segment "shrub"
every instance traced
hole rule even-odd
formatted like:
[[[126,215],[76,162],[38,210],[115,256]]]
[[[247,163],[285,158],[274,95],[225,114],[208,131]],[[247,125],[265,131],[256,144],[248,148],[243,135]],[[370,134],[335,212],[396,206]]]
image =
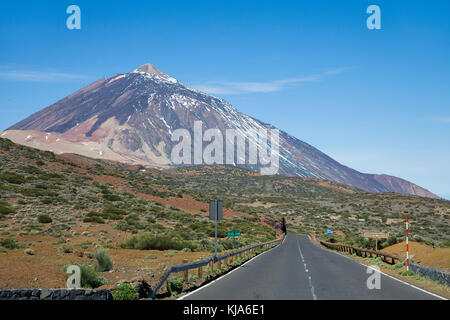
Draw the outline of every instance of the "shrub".
[[[117,195],[113,194],[103,194],[103,198],[109,201],[121,201],[121,197]]]
[[[181,278],[170,281],[168,281],[167,284],[167,290],[171,295],[175,293],[179,294],[182,292],[184,280]]]
[[[51,198],[43,198],[45,199],[41,199],[40,202],[44,204],[51,204],[53,203],[53,199]]]
[[[83,222],[88,223],[93,223],[104,224],[105,222],[103,218],[98,216],[90,216],[92,217],[87,217],[83,219]]]
[[[81,285],[83,288],[94,289],[99,287],[105,284],[106,280],[102,277],[97,274],[94,270],[88,267],[86,267],[77,263],[73,263],[70,265],[76,265],[80,267],[81,273]],[[63,267],[63,271],[66,272],[69,265],[67,265]],[[67,278],[71,275],[67,273],[66,278]]]
[[[450,247],[450,240],[446,239],[448,240],[445,240],[440,244],[444,247]]]
[[[392,269],[398,269],[402,267],[403,267],[403,263],[400,262],[395,264],[392,266]]]
[[[397,273],[399,273],[399,275],[406,276],[413,276],[415,275],[413,271],[409,270],[401,270]]]
[[[139,297],[137,293],[133,287],[128,283],[123,283],[118,286],[113,295],[114,300],[137,300],[140,298]]]
[[[56,241],[52,243],[56,245],[58,244],[62,244],[67,242],[64,238],[60,238]]]
[[[0,200],[0,214],[5,214],[14,213],[16,212],[14,208],[10,207],[10,206],[7,202]]]
[[[87,207],[86,205],[81,203],[78,203],[74,205],[74,209],[79,210],[86,209]]]
[[[0,240],[0,246],[5,247],[3,248],[9,249],[11,250],[16,249],[21,247],[17,242],[16,240],[12,239],[4,239]]]
[[[113,263],[110,257],[107,252],[102,249],[99,249],[94,255],[97,261],[97,263],[95,267],[95,270],[101,272],[108,271],[112,270],[113,264]]]
[[[391,235],[387,240],[388,246],[391,246],[399,242],[398,241],[398,240],[396,236]]]
[[[35,187],[31,187],[33,188],[24,188],[20,190],[20,193],[25,196],[36,197],[41,197],[45,196],[50,197],[57,197],[58,195],[58,193]]]
[[[52,221],[51,217],[50,217],[47,215],[39,215],[37,219],[39,223],[51,223]]]
[[[148,255],[144,258],[149,259],[157,259],[157,255],[155,254],[151,254],[149,255]]]
[[[63,253],[71,253],[73,252],[72,247],[64,245],[63,247],[62,245],[62,249]]]
[[[121,220],[125,214],[126,216],[127,214],[127,212],[110,205],[106,205],[104,208],[102,213],[101,216],[105,218],[116,220]]]
[[[177,250],[181,250],[184,248],[189,248],[194,251],[196,248],[195,244],[189,241],[185,241],[175,238],[167,236],[160,236],[162,235],[154,236],[147,232],[136,236],[132,236],[131,238],[127,239],[125,243],[121,244],[122,248],[132,249],[147,250],[168,250],[172,249]]]
[[[0,174],[0,178],[7,181],[8,182],[14,184],[22,184],[25,182],[25,178],[22,175],[11,172],[5,172]]]

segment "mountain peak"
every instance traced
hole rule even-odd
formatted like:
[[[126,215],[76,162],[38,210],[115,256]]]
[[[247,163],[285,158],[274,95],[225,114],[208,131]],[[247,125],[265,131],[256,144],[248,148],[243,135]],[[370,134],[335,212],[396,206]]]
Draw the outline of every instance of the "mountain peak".
[[[154,74],[158,75],[163,73],[161,72],[152,65],[149,63],[147,63],[142,65],[133,71],[134,72],[142,72],[150,74]]]
[[[164,80],[171,82],[177,82],[175,79],[160,71],[152,65],[150,63],[146,63],[133,71],[133,73],[144,73],[149,75],[153,75]]]
[[[261,146],[258,133],[275,127],[243,114],[222,100],[190,89],[157,69],[150,64],[144,64],[133,71],[97,81],[14,125],[0,135],[15,142],[58,153],[76,153],[91,157],[149,166],[166,168],[179,165],[172,162],[172,152],[178,143],[172,140],[174,130],[181,128],[190,129],[197,120],[203,122],[202,128],[234,129],[238,135],[236,139],[245,143],[233,146],[233,158],[230,163],[252,170],[262,170],[263,165],[249,163],[250,149],[245,146]],[[312,146],[281,131],[279,135],[278,150],[273,154],[279,160],[279,174],[324,179],[348,184],[370,192],[397,192],[437,198],[434,194],[407,181],[388,176],[380,176],[358,172],[339,163]],[[217,158],[220,164],[230,159]]]

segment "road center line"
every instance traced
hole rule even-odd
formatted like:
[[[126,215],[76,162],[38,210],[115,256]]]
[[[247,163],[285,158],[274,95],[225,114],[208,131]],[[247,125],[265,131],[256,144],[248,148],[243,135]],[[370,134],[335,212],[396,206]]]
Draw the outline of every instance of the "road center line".
[[[308,270],[305,263],[303,263],[305,271],[308,276],[308,279],[311,292],[312,295],[314,300],[317,300],[317,298],[314,291],[314,286],[312,285],[312,281],[311,277],[308,272]],[[297,240],[298,249],[300,254],[300,256],[303,262],[304,262],[304,257],[301,250],[299,240]]]

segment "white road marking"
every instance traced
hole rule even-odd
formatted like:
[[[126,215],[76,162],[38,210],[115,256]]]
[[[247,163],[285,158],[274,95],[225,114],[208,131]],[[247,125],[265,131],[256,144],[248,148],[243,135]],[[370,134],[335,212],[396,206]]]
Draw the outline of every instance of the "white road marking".
[[[415,286],[411,284],[392,276],[381,271],[378,271],[382,274],[390,278],[398,281],[404,284],[423,292],[431,295],[440,299],[444,300],[448,300],[446,298],[430,292],[423,289]],[[348,259],[359,264],[364,267],[367,268],[368,266],[342,254],[338,252],[336,252],[332,250],[328,250],[319,245],[319,248],[323,249],[323,250],[337,254],[340,256]]]
[[[314,291],[314,286],[312,285],[312,281],[311,276],[308,276],[308,279],[311,292],[312,295],[314,300],[317,300],[317,298]],[[299,240],[297,240],[298,249],[302,260],[304,260],[304,259],[300,246]],[[304,264],[304,266],[306,273],[308,273],[308,269],[306,268],[306,264]]]
[[[283,244],[286,238],[285,236],[285,238],[281,244],[274,247],[266,251],[265,251],[249,260],[243,264],[239,266],[233,270],[220,277],[201,287],[183,296],[178,298],[177,300],[182,300],[187,297],[205,288],[222,279],[244,266],[248,263],[257,258],[265,254],[270,251],[279,247]]]

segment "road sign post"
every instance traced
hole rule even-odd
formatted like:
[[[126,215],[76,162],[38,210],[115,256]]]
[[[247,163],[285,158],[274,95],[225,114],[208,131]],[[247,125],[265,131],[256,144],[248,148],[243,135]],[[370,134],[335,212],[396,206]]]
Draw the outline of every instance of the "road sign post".
[[[234,244],[233,247],[234,249],[236,246],[236,242],[235,240],[236,236],[240,236],[240,231],[238,230],[232,230],[234,231],[229,231],[227,235],[229,237],[233,237]]]
[[[211,200],[210,203],[210,220],[214,220],[215,226],[215,256],[217,256],[217,221],[219,220],[223,220],[223,204],[222,200]]]
[[[378,239],[384,239],[388,238],[389,234],[388,233],[370,232],[365,232],[363,235],[363,237],[367,238],[371,238],[375,239],[376,243],[376,251],[378,251]]]

